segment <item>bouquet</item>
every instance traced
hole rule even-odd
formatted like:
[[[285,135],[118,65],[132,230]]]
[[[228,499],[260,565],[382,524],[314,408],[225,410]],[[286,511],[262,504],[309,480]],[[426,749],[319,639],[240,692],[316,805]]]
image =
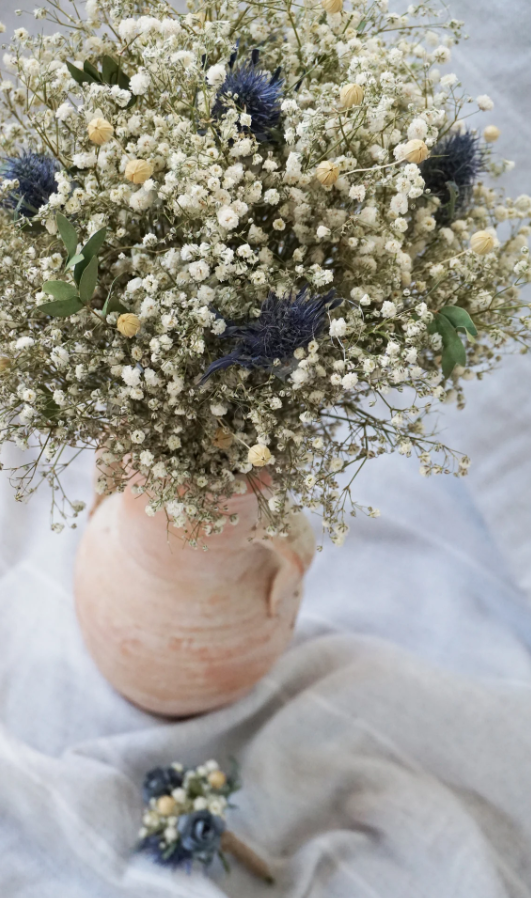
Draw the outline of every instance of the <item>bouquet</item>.
[[[193,546],[237,520],[226,503],[233,494],[255,488],[268,535],[286,533],[289,506],[321,511],[324,530],[340,545],[357,508],[352,485],[365,462],[390,451],[419,458],[421,474],[466,473],[470,460],[442,445],[429,421],[442,402],[463,404],[466,381],[483,378],[508,350],[527,351],[531,321],[519,292],[529,278],[530,196],[509,199],[490,183],[512,165],[492,153],[499,131],[492,122],[478,122],[494,105],[486,94],[472,100],[448,65],[463,26],[431,1],[410,6],[404,16],[388,11],[388,0],[191,0],[184,14],[162,0],[88,0],[82,7],[49,0],[33,17],[57,24],[56,34],[32,36],[20,26],[3,56],[0,89],[0,445],[13,440],[29,459],[9,471],[21,500],[45,482],[52,487],[55,530],[82,506],[64,496],[60,475],[82,449],[99,449],[98,493],[132,488],[149,496],[146,512],[165,514]]]

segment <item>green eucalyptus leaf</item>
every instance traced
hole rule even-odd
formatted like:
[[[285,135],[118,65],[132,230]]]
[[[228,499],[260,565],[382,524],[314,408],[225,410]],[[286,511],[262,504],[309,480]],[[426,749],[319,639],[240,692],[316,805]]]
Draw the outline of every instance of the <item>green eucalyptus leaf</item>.
[[[452,373],[456,365],[466,366],[466,349],[453,324],[445,317],[439,314],[437,317],[438,331],[441,335],[443,344],[442,361],[442,370],[445,378],[449,377]]]
[[[118,86],[122,89],[129,90],[130,86],[130,79],[128,75],[127,75],[120,69],[118,72]]]
[[[46,233],[46,229],[41,223],[36,221],[32,219],[25,218],[20,224],[20,229],[25,231],[31,234],[36,236],[41,234]]]
[[[71,298],[71,299],[40,304],[36,309],[37,312],[54,317],[68,317],[78,312],[84,307],[79,298],[76,296]]]
[[[43,286],[43,291],[47,294],[52,296],[57,300],[62,301],[69,300],[77,296],[77,291],[73,285],[62,281],[48,281]]]
[[[69,270],[77,265],[83,261],[84,261],[84,257],[83,254],[75,254],[70,260],[66,266],[65,270]]]
[[[119,87],[124,90],[130,90],[130,78],[120,69],[117,74],[117,82]],[[138,100],[137,96],[133,95],[125,108],[128,109],[135,105]]]
[[[98,259],[94,256],[89,262],[84,270],[80,280],[79,289],[79,297],[83,303],[88,303],[92,298],[97,284],[98,274]]]
[[[447,306],[440,310],[440,314],[449,320],[455,329],[461,329],[466,331],[474,337],[477,337],[477,329],[468,312],[464,309],[457,306]]]
[[[450,198],[448,202],[444,207],[448,218],[452,221],[455,216],[455,211],[460,192],[457,184],[453,181],[447,181],[446,184]]]
[[[129,310],[115,297],[109,296],[106,301],[104,305],[101,313],[104,318],[109,314],[113,312],[117,312],[121,314],[129,313]]]
[[[45,395],[44,411],[45,415],[51,422],[55,423],[60,416],[61,412],[61,409],[54,400],[52,391],[46,385],[39,385],[39,390]]]
[[[103,55],[100,59],[102,67],[102,78],[105,83],[111,85],[117,83],[117,79],[119,68],[119,64],[111,57],[107,55]]]
[[[221,862],[224,869],[225,873],[229,874],[231,871],[231,867],[226,856],[222,851],[218,851],[218,856]]]
[[[95,82],[100,83],[102,82],[102,78],[100,74],[96,68],[89,62],[85,60],[83,67],[84,72],[88,75],[92,77]]]
[[[78,240],[77,233],[75,229],[65,216],[61,213],[57,213],[56,217],[56,221],[59,233],[62,240],[68,253],[68,262],[76,255]]]
[[[74,279],[79,286],[83,272],[92,258],[97,255],[106,238],[107,232],[107,228],[103,228],[93,234],[81,251],[81,255],[83,256],[83,261],[78,263],[75,267],[74,272]]]
[[[465,368],[466,362],[466,351],[462,342],[455,331],[455,336],[445,347],[442,354],[442,370],[445,378],[449,377],[457,364]]]
[[[88,83],[92,84],[98,81],[95,79],[85,71],[78,68],[74,65],[67,61],[66,60],[66,65],[71,76],[78,84]]]
[[[117,297],[113,296],[113,291],[114,285],[118,279],[118,275],[112,283],[107,296],[106,300],[102,309],[101,314],[104,318],[112,312],[118,312],[122,314],[130,312],[118,299]]]

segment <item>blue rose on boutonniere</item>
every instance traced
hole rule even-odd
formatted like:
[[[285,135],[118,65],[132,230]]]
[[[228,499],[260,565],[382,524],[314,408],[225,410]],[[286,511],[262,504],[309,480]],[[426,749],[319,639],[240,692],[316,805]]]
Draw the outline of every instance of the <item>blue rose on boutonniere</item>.
[[[205,855],[212,855],[219,850],[221,838],[226,826],[222,818],[205,809],[181,816],[178,821],[178,829],[181,839],[182,847],[189,852]]]
[[[146,803],[149,803],[150,799],[168,795],[175,789],[181,787],[183,780],[183,773],[172,766],[167,767],[157,767],[148,772],[144,780],[143,789],[143,796]]]

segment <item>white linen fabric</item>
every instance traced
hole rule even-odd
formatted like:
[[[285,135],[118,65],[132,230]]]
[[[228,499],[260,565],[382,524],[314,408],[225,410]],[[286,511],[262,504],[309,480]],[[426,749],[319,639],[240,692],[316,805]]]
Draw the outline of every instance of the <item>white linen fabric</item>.
[[[358,499],[382,508],[379,521],[356,518],[344,549],[325,546],[308,577],[306,595],[294,646],[246,699],[227,709],[189,721],[165,722],[131,707],[105,683],[84,650],[75,619],[71,582],[78,530],[54,535],[48,530],[48,495],[37,495],[27,507],[14,502],[6,473],[0,474],[0,895],[4,898],[240,898],[267,895],[283,898],[531,898],[531,556],[530,361],[517,357],[492,379],[472,386],[466,413],[446,412],[445,441],[470,452],[475,462],[468,480],[419,478],[415,463],[387,457],[368,467],[359,482]],[[229,821],[231,828],[268,859],[277,880],[273,888],[261,884],[235,863],[230,877],[215,865],[210,876],[163,871],[131,853],[141,817],[140,785],[146,769],[178,759],[193,764],[214,756],[224,763],[232,754],[240,760],[244,785]],[[531,79],[528,65],[531,7],[523,0],[458,1],[453,12],[470,23],[471,41],[455,52],[455,68],[475,93],[490,93],[497,108],[479,123],[496,122],[503,130],[499,150],[521,164],[511,179],[513,192],[531,192],[529,169]],[[72,498],[90,497],[91,459],[85,459],[68,476]],[[11,4],[0,0],[0,19],[15,25]]]

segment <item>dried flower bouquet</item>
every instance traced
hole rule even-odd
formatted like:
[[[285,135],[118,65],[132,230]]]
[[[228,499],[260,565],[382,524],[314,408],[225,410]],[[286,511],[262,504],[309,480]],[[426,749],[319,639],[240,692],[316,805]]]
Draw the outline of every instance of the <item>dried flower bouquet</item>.
[[[443,446],[423,421],[444,401],[464,405],[464,384],[495,367],[503,351],[528,348],[530,324],[519,290],[529,280],[528,243],[531,197],[508,199],[486,182],[512,165],[491,153],[500,131],[490,122],[479,135],[473,115],[490,111],[493,104],[486,94],[473,101],[447,67],[463,25],[431,2],[410,6],[405,16],[389,12],[387,0],[259,0],[193,0],[183,15],[161,0],[87,0],[79,12],[75,3],[48,0],[33,16],[57,24],[56,34],[35,37],[19,27],[3,57],[0,90],[0,443],[14,441],[31,459],[11,472],[20,499],[46,480],[53,488],[56,530],[69,512],[59,479],[65,466],[84,446],[101,449],[99,492],[123,488],[134,472],[141,472],[150,515],[162,510],[194,543],[232,523],[225,501],[265,468],[272,479],[270,492],[257,490],[270,535],[284,532],[289,495],[298,506],[322,510],[324,528],[339,545],[348,529],[344,510],[354,513],[353,480],[366,461],[391,450],[420,459],[421,473],[466,473],[469,460]]]

